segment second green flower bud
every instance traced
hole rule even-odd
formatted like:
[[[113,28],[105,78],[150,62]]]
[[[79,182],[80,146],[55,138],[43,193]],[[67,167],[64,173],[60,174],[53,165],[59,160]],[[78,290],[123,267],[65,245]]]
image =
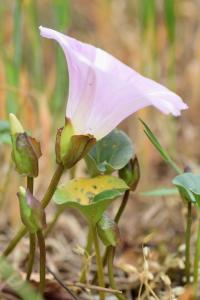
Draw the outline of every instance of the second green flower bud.
[[[33,138],[28,135],[24,130],[21,124],[14,114],[10,114],[9,116],[10,126],[12,145],[12,157],[15,164],[16,168],[19,173],[19,174],[30,177],[37,177],[38,175],[38,160],[41,155],[40,144]]]
[[[135,157],[135,158],[130,160],[128,164],[123,168],[119,171],[119,175],[121,179],[122,178],[130,188],[130,190],[134,191],[136,188],[140,179],[140,169],[138,160],[136,156]]]
[[[21,219],[23,223],[27,229],[30,233],[35,233],[39,230],[43,229],[44,228],[46,224],[46,220],[45,213],[42,207],[41,208],[41,204],[29,191],[29,190],[22,187],[20,187],[18,192],[17,195],[19,200],[20,210]]]

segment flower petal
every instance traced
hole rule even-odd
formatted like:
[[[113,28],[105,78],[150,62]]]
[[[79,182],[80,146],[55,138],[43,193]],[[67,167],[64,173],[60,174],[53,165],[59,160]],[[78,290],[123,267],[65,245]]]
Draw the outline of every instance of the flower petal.
[[[69,93],[67,107],[66,112],[66,116],[71,119],[73,125],[77,134],[80,134],[85,132],[84,128],[87,118],[89,111],[88,107],[92,107],[94,99],[94,95],[95,73],[92,67],[92,62],[95,58],[95,47],[79,42],[74,39],[64,35],[54,30],[46,28],[40,26],[40,31],[42,36],[48,38],[54,39],[59,43],[63,50],[67,59],[69,76]]]
[[[40,27],[41,35],[48,38],[54,39],[60,44],[64,51],[68,65],[70,85],[69,86],[69,95],[66,113],[67,117],[70,118],[74,127],[76,134],[92,134],[98,139],[102,138],[118,125],[121,121],[133,113],[142,108],[152,105],[165,114],[171,113],[175,116],[180,115],[181,110],[186,109],[187,106],[180,97],[163,86],[149,79],[144,77],[105,51],[88,44],[83,43],[71,38],[51,29]]]

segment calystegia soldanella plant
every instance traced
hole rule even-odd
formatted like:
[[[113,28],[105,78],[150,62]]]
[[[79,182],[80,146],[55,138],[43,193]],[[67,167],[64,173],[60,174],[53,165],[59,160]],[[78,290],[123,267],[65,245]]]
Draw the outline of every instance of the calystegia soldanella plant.
[[[168,152],[160,143],[149,127],[142,121],[144,127],[144,131],[147,136],[151,142],[155,147],[161,155],[163,159],[173,170],[177,174],[171,182],[176,186],[177,190],[166,188],[157,189],[143,194],[150,196],[165,196],[176,195],[178,191],[182,200],[184,204],[187,208],[186,220],[185,225],[185,276],[187,285],[193,284],[194,288],[194,299],[198,299],[199,295],[198,290],[199,264],[200,256],[200,215],[199,211],[200,205],[200,175],[198,174],[192,173],[190,168],[186,166],[182,170],[171,157]],[[192,230],[191,232],[193,218],[192,213],[192,208],[194,207],[198,216],[197,236],[196,241],[193,263],[191,263],[191,240]]]
[[[8,256],[15,248],[23,237],[28,234],[29,238],[29,254],[26,269],[26,280],[31,281],[33,267],[39,252],[39,289],[41,296],[45,296],[46,272],[49,268],[46,250],[45,240],[54,227],[61,214],[69,207],[78,210],[88,224],[88,233],[85,251],[85,256],[94,254],[96,261],[95,271],[88,268],[83,261],[80,271],[79,284],[86,284],[95,285],[94,293],[99,294],[99,299],[104,300],[108,292],[112,293],[119,299],[128,299],[126,293],[120,290],[115,279],[115,269],[113,264],[117,247],[120,242],[120,230],[119,225],[130,196],[136,189],[140,179],[141,170],[135,148],[130,138],[122,131],[115,128],[127,117],[141,109],[152,106],[162,113],[180,116],[182,110],[188,109],[186,105],[179,96],[162,85],[144,77],[105,51],[48,28],[40,26],[40,36],[57,41],[65,53],[69,77],[69,89],[66,109],[66,113],[63,117],[63,127],[57,129],[55,145],[55,154],[56,168],[51,180],[42,198],[37,200],[34,189],[34,180],[40,174],[39,159],[41,155],[40,143],[28,133],[28,129],[24,129],[22,125],[15,115],[10,114],[10,130],[12,145],[12,159],[19,174],[27,179],[27,185],[19,187],[17,195],[19,203],[21,220],[23,225],[2,253],[4,257]],[[80,178],[76,176],[76,172],[70,172],[72,178],[59,184],[62,174],[75,168],[81,159],[85,160],[86,175]],[[178,168],[145,125],[146,133],[159,150],[164,158],[173,168],[177,173],[181,173]],[[52,198],[56,205],[55,216],[47,225],[45,209],[49,204]],[[108,209],[114,201],[121,198],[121,201],[115,215],[111,216]],[[189,203],[198,203],[193,191],[189,191],[187,197],[181,192],[182,197]],[[71,297],[77,299],[75,292],[71,292]],[[50,42],[45,41],[49,47],[53,47]],[[175,178],[174,183],[179,187]]]

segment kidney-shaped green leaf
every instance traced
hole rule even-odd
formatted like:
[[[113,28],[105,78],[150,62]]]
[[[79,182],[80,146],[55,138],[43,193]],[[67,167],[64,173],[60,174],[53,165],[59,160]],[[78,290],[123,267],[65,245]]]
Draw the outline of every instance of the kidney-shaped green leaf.
[[[174,185],[176,185],[180,192],[183,197],[184,198],[189,201],[193,202],[195,203],[196,201],[199,207],[200,203],[200,175],[195,174],[191,173],[187,172],[189,173],[184,173],[181,175],[176,176],[172,181]]]
[[[133,145],[131,141],[127,135],[122,131],[116,129],[95,144],[88,154],[86,155],[85,159],[89,172],[91,176],[96,176],[100,174],[109,174],[124,167],[134,155],[134,150]]]
[[[113,200],[122,195],[122,194],[128,187],[124,181],[114,176],[108,175],[102,175],[92,178],[86,178],[74,179],[70,181],[64,185],[60,185],[57,189],[54,195],[54,202],[60,205],[64,205],[76,208],[87,218],[89,222],[96,223],[101,217],[103,213],[107,208]]]

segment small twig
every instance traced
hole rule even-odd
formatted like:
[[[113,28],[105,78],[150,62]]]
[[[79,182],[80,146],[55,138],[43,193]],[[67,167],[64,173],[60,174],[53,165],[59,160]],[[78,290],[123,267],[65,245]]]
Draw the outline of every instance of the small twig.
[[[17,300],[20,298],[15,295],[10,294],[9,291],[0,291],[0,299],[14,300],[18,299]]]
[[[67,280],[66,285],[71,286],[78,287],[80,288],[93,290],[100,291],[113,294],[122,294],[122,291],[117,290],[109,288],[105,288],[94,285],[80,283],[78,282],[72,282],[68,281]]]
[[[79,300],[78,299],[74,293],[67,287],[55,273],[47,266],[46,267],[46,268],[50,274],[51,274],[61,287],[63,287],[75,300]]]
[[[122,294],[122,291],[117,290],[109,288],[105,288],[94,285],[86,284],[78,282],[73,282],[67,281],[65,285],[52,270],[47,266],[46,267],[46,268],[48,271],[60,285],[70,293],[74,298],[74,299],[78,300],[78,298],[69,290],[67,286],[71,286],[76,287],[83,289],[87,289],[91,290],[102,291],[107,293],[116,294]]]
[[[150,292],[156,300],[160,300],[160,298],[158,298],[158,297],[153,290],[150,285],[146,282],[145,284],[147,288],[148,288]]]

